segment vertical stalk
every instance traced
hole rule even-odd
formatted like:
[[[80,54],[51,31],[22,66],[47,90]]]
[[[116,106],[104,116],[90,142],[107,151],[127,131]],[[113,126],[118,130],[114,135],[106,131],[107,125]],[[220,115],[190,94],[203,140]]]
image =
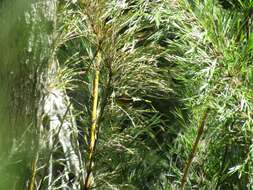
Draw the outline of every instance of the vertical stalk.
[[[188,174],[190,166],[191,166],[192,162],[197,150],[197,147],[199,143],[201,137],[204,131],[204,128],[208,114],[209,110],[209,108],[207,108],[204,112],[199,124],[197,134],[197,136],[194,143],[193,147],[186,163],[184,167],[183,175],[181,181],[181,190],[183,190],[184,189]]]
[[[33,161],[32,164],[32,173],[30,182],[28,188],[28,190],[34,190],[35,185],[36,173],[36,167],[38,158],[38,154],[37,152],[36,157]]]
[[[87,190],[91,188],[92,182],[91,176],[92,172],[93,159],[95,148],[97,125],[97,121],[98,115],[97,117],[98,98],[99,82],[100,72],[99,67],[101,63],[101,54],[102,53],[98,52],[96,61],[97,65],[95,72],[95,76],[93,82],[93,98],[92,117],[92,122],[90,132],[90,139],[89,152],[87,168],[87,173],[84,184],[84,190]]]

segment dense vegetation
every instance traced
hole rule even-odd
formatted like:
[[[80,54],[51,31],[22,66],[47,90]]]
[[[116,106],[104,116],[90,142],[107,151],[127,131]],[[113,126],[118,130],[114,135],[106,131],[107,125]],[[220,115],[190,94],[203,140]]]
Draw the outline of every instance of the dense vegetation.
[[[154,190],[185,189],[244,190],[253,188],[253,122],[252,118],[253,86],[253,0],[235,0],[231,1],[205,0],[200,1],[180,0],[62,0],[24,1],[12,0],[0,2],[0,23],[2,27],[0,34],[0,77],[1,83],[0,104],[1,108],[0,151],[0,189],[25,189],[29,190],[46,189],[84,189]]]

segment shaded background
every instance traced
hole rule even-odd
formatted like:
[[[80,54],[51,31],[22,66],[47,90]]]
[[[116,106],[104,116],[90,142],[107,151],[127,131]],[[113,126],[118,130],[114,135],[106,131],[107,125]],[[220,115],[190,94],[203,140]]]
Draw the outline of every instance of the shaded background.
[[[33,107],[34,103],[33,99],[35,87],[33,87],[35,81],[33,76],[29,75],[34,68],[31,61],[27,60],[26,55],[28,52],[28,41],[30,28],[27,19],[31,1],[29,0],[2,0],[0,3],[0,65],[0,82],[1,86],[0,91],[0,189],[24,189],[26,179],[30,174],[30,169],[29,169],[31,153],[32,153],[31,146],[31,129],[28,134],[27,129],[35,124],[33,120],[35,112],[29,109]]]

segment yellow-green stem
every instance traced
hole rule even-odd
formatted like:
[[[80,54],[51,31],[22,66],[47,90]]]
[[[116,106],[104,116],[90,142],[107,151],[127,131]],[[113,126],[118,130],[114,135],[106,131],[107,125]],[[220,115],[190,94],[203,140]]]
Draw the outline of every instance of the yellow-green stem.
[[[199,142],[204,130],[204,128],[208,114],[209,110],[209,108],[207,108],[204,112],[199,124],[197,133],[197,137],[196,138],[191,152],[185,165],[182,178],[181,181],[181,190],[183,190],[185,186],[189,170],[190,166],[191,166],[192,162],[197,150],[197,145],[198,147]]]
[[[93,159],[95,146],[96,138],[97,119],[98,118],[97,114],[98,98],[99,82],[100,72],[99,68],[101,61],[101,54],[102,53],[98,52],[97,57],[97,67],[95,71],[95,75],[93,83],[93,98],[92,117],[92,123],[90,133],[90,138],[89,153],[87,165],[87,173],[84,184],[84,189],[87,190],[92,186],[91,178],[92,170]]]
[[[37,154],[35,159],[33,160],[32,165],[32,174],[30,182],[28,188],[28,190],[34,190],[35,185],[36,173],[36,168],[38,156],[38,154]]]

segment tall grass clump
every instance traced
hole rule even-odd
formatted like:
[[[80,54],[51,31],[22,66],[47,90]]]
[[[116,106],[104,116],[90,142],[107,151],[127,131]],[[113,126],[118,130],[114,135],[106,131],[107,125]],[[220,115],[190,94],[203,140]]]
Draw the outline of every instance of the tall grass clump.
[[[6,46],[0,44],[1,49],[6,49],[10,53],[3,54],[1,62],[17,63],[12,66],[3,65],[8,74],[1,71],[1,79],[8,78],[2,89],[8,90],[1,94],[5,107],[13,107],[9,115],[12,121],[25,121],[22,128],[14,129],[10,139],[19,139],[14,143],[8,142],[13,148],[6,152],[8,162],[14,160],[11,166],[24,165],[24,176],[17,181],[29,190],[42,189],[134,189],[138,190],[177,189],[249,189],[253,188],[252,147],[252,50],[253,45],[252,24],[252,0],[244,1],[205,0],[201,1],[175,0],[148,1],[144,0],[88,0],[68,1],[39,1],[28,6],[31,9],[22,10],[16,20],[9,23],[0,19],[6,26],[10,24],[17,30],[11,30],[8,26],[0,36],[5,41],[7,36],[12,36]],[[20,152],[29,152],[26,158],[15,156]],[[16,41],[18,34],[24,36],[25,42]],[[3,183],[6,189],[10,183],[9,179]],[[8,122],[0,113],[0,117],[7,126]],[[10,190],[21,185],[11,184]],[[20,116],[28,119],[22,120],[13,117]],[[2,15],[9,15],[1,10]]]

